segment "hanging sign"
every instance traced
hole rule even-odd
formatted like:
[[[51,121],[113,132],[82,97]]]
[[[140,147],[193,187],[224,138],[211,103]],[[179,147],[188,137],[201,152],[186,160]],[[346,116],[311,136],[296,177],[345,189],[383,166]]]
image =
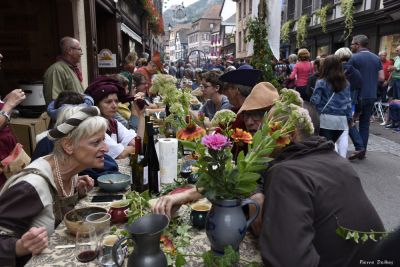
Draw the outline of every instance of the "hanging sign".
[[[98,67],[101,68],[116,68],[116,54],[114,54],[108,49],[103,49],[99,52],[98,57]]]

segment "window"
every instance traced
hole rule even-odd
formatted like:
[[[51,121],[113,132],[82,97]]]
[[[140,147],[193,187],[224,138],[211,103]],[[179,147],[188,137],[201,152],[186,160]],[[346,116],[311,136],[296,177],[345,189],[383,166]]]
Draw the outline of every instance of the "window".
[[[329,4],[334,5],[334,1],[332,0],[321,0],[321,7],[323,7]]]
[[[246,0],[243,0],[243,17],[246,17]]]
[[[288,13],[287,17],[288,15],[288,20],[290,19],[294,19],[295,9],[295,0],[288,0],[287,13],[288,11],[287,15]]]
[[[240,1],[239,4],[239,13],[238,11],[239,15],[239,20],[241,20],[242,16],[241,17],[242,13],[242,6]]]
[[[302,0],[302,15],[308,14],[306,15],[311,15],[312,7],[312,0]]]
[[[253,13],[252,12],[252,0],[249,0],[249,14]]]
[[[243,33],[239,32],[238,43],[239,44],[238,49],[239,53],[242,49],[242,34]]]

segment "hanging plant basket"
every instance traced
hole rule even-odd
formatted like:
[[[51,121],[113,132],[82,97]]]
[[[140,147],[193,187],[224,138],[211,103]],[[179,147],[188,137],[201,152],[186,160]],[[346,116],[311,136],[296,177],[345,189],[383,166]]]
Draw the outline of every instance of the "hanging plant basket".
[[[320,9],[316,11],[315,15],[319,18],[322,29],[322,30],[325,34],[327,31],[327,27],[326,29],[327,23],[327,17],[330,12],[331,15],[333,11],[333,7],[331,4],[327,4],[329,5],[326,5]]]
[[[354,15],[354,0],[341,0],[341,13],[343,14],[344,18],[344,25],[345,23],[344,32],[344,38],[342,39],[346,40],[352,33],[354,26],[353,13]]]
[[[296,47],[299,48],[303,46],[307,37],[308,33],[308,26],[310,19],[311,18],[307,15],[303,15],[298,21],[297,26],[296,43]]]
[[[289,41],[290,34],[293,28],[294,22],[293,20],[288,20],[282,25],[281,30],[281,39],[284,43]]]

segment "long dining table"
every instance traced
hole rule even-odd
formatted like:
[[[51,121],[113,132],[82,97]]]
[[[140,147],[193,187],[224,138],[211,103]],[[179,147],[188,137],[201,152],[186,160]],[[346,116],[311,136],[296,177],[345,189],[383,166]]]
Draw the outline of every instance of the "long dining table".
[[[62,267],[89,266],[100,266],[97,260],[87,263],[81,263],[76,258],[74,248],[70,246],[66,248],[65,245],[75,245],[75,237],[69,233],[63,221],[61,222],[49,238],[48,248],[43,251],[40,255],[33,256],[25,266],[31,267],[42,266],[58,266]],[[198,230],[194,228],[189,229],[190,241],[189,246],[185,248],[187,254],[198,254],[210,250],[210,244],[206,235],[205,230]],[[246,235],[239,248],[240,258],[250,262],[262,262],[258,247],[257,241],[249,231]],[[111,202],[91,203],[93,196],[97,195],[110,194],[102,192],[99,188],[95,187],[92,191],[88,192],[87,196],[81,199],[76,206],[76,208],[91,206],[98,206],[109,209]],[[120,172],[129,175],[131,174],[131,170],[128,159],[117,160]],[[185,266],[204,266],[203,261],[201,257],[191,257],[187,256]],[[125,259],[124,266],[127,266],[127,259]]]

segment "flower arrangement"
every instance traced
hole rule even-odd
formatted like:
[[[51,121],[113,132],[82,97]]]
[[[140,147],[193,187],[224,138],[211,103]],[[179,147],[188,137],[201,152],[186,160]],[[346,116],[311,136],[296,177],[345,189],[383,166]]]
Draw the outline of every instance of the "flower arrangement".
[[[270,155],[275,148],[283,147],[290,143],[290,134],[297,128],[301,128],[310,133],[314,131],[311,121],[307,111],[301,107],[302,103],[299,93],[290,89],[282,89],[280,97],[275,103],[273,109],[264,116],[263,122],[259,129],[253,137],[248,133],[240,129],[232,130],[230,137],[219,133],[204,136],[200,142],[192,142],[182,141],[183,145],[195,150],[199,157],[195,165],[198,169],[199,178],[196,186],[198,191],[210,199],[225,199],[246,198],[255,190],[260,174],[259,172],[267,168],[267,162],[271,161]],[[248,147],[248,152],[246,156],[242,150],[238,155],[236,165],[233,161],[233,155],[231,151],[232,141],[245,143]]]
[[[151,30],[154,34],[162,34],[164,31],[164,25],[162,16],[160,14],[156,8],[152,0],[141,0],[142,5],[145,12],[147,14],[149,26]]]
[[[159,94],[162,98],[164,104],[168,106],[169,111],[171,114],[166,117],[164,121],[165,126],[167,124],[171,126],[175,129],[179,129],[186,128],[189,123],[185,121],[186,116],[189,115],[190,100],[192,97],[190,93],[191,90],[186,88],[180,89],[176,88],[177,79],[171,75],[163,74],[156,74],[154,78],[150,91],[154,94]]]

